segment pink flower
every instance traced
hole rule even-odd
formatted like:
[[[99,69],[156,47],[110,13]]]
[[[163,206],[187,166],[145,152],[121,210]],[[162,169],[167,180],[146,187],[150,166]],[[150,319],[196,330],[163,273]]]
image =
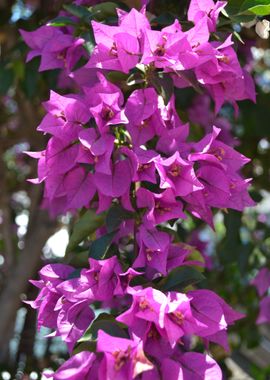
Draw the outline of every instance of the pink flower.
[[[134,379],[143,372],[151,370],[153,368],[153,364],[148,360],[143,351],[142,342],[137,339],[132,340],[121,338],[112,337],[99,329],[97,343],[97,352],[103,352],[104,356],[100,364],[99,371],[99,379],[114,380],[129,380]]]
[[[27,61],[29,61],[35,57],[41,55],[41,61],[39,71],[49,70],[59,68],[71,71],[78,60],[84,55],[84,51],[82,47],[84,41],[82,38],[76,39],[72,36],[68,34],[64,34],[60,29],[50,26],[43,26],[32,32],[28,32],[20,29],[20,32],[26,43],[32,50],[27,57]]]
[[[257,289],[259,296],[262,297],[268,289],[270,286],[270,272],[268,268],[262,268],[258,273],[254,279],[252,280],[251,284],[255,286]]]
[[[210,32],[214,32],[216,29],[216,25],[220,11],[226,6],[227,2],[225,1],[217,1],[216,3],[212,0],[192,0],[189,7],[188,12],[188,20],[192,21],[196,24],[201,18],[206,17],[207,19],[208,27]]]

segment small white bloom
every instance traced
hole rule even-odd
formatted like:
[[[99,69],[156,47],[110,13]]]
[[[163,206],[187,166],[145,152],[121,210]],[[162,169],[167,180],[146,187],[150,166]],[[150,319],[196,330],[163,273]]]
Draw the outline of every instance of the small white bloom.
[[[264,19],[262,21],[258,21],[255,28],[257,34],[263,39],[268,39],[269,37],[270,26],[270,22],[268,20]]]

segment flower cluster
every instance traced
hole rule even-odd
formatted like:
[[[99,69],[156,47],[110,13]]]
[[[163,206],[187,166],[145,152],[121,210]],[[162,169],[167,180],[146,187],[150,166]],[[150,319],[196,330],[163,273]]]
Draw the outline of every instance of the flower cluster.
[[[98,331],[95,352],[82,351],[73,356],[53,375],[53,379],[166,379],[169,375],[173,379],[222,379],[221,371],[213,359],[207,355],[191,352],[191,338],[195,336],[208,347],[210,341],[219,344],[228,350],[226,328],[243,315],[232,310],[217,294],[207,290],[190,290],[182,294],[169,284],[171,274],[178,269],[203,265],[191,256],[191,247],[174,239],[170,224],[191,215],[202,220],[213,227],[213,208],[242,210],[254,204],[247,191],[250,181],[242,177],[240,170],[250,160],[229,146],[231,140],[224,138],[222,119],[215,116],[225,102],[230,102],[237,111],[237,101],[244,99],[256,100],[252,78],[240,65],[230,35],[221,40],[213,40],[212,34],[216,29],[219,14],[227,2],[207,0],[203,1],[192,0],[188,12],[188,20],[195,24],[188,30],[184,30],[178,20],[161,30],[152,29],[144,7],[139,11],[133,9],[128,12],[118,9],[118,26],[95,21],[91,24],[96,44],[89,58],[83,49],[84,39],[73,36],[74,28],[45,26],[33,32],[21,32],[31,50],[28,59],[41,54],[40,70],[61,68],[76,85],[75,93],[60,95],[51,90],[50,99],[44,103],[46,114],[38,127],[39,132],[50,135],[46,150],[27,153],[38,160],[38,178],[30,181],[45,184],[43,205],[54,215],[91,207],[97,214],[109,211],[112,205],[117,205],[130,214],[128,219],[122,221],[114,232],[106,226],[97,231],[100,240],[113,234],[111,241],[119,249],[109,257],[89,258],[89,269],[83,268],[79,274],[70,266],[57,264],[44,267],[40,273],[40,281],[33,282],[41,291],[36,300],[29,303],[38,310],[38,326],[46,326],[55,330],[54,334],[62,337],[71,353],[89,326],[95,328],[95,308],[113,308],[118,316],[114,321],[121,334],[109,334],[101,327]],[[189,125],[180,119],[174,94],[165,92],[167,87],[173,88],[200,87],[206,99],[213,99],[215,111],[206,121],[207,134],[197,142],[190,136]],[[89,60],[83,67],[73,70],[81,58]],[[78,1],[77,5],[90,2]],[[215,120],[217,125],[208,126]]]

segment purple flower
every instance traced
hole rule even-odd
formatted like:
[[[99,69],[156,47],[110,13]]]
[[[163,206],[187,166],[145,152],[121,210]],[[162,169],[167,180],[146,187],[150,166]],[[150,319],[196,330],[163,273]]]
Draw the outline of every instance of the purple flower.
[[[188,352],[181,356],[179,362],[176,361],[169,358],[165,358],[162,363],[162,376],[167,379],[168,378],[172,380],[198,380],[202,379],[209,380],[222,380],[223,376],[220,368],[216,362],[208,355],[204,355],[199,353],[192,352]]]
[[[71,303],[64,298],[66,297],[63,297],[58,300],[54,310],[58,311],[57,324],[57,335],[60,335],[63,341],[66,342],[70,352],[71,352],[75,345],[77,341],[84,333],[88,327],[95,317],[95,312],[89,307],[89,301],[80,301],[76,303]]]
[[[132,181],[133,181],[137,166],[137,162],[135,157],[131,150],[126,148],[122,148],[115,152],[116,159],[114,163],[111,163],[111,174],[106,174],[98,172],[94,173],[94,178],[95,184],[100,193],[108,197],[120,197],[124,195],[129,192],[130,186]]]
[[[74,268],[70,266],[61,264],[48,264],[39,271],[40,281],[31,281],[34,285],[40,289],[39,295],[37,297],[34,301],[27,301],[34,309],[38,309],[38,328],[40,329],[41,326],[52,328],[56,328],[57,324],[57,320],[58,312],[54,309],[60,297],[62,296],[57,289],[57,286],[67,279],[70,274],[74,271]]]
[[[119,93],[112,93],[110,94],[102,94],[101,101],[98,105],[90,108],[90,110],[96,122],[100,132],[102,134],[109,131],[109,126],[114,125],[121,124],[125,124],[128,122],[123,110],[119,106]]]
[[[145,267],[154,270],[159,273],[166,274],[167,272],[167,259],[169,251],[170,238],[169,235],[164,232],[159,231],[155,229],[148,229],[143,225],[141,225],[138,232],[137,237],[139,248],[139,253],[133,264],[133,268],[141,268]]]
[[[129,327],[131,332],[137,336],[145,340],[147,337],[149,328],[153,323],[159,331],[164,328],[164,321],[165,311],[167,304],[167,297],[161,292],[155,289],[151,288],[146,288],[141,290],[133,291],[131,293],[133,300],[132,306],[124,313],[117,317],[117,320],[125,324]]]
[[[114,146],[115,137],[110,134],[104,134],[100,136],[98,134],[94,128],[83,129],[79,134],[79,140],[83,147],[84,153],[87,154],[87,159],[91,162],[95,164],[95,171],[107,174],[111,174],[111,157]]]
[[[97,374],[97,369],[93,365],[96,359],[96,355],[87,351],[83,351],[71,357],[62,365],[60,367],[53,375],[52,373],[52,379],[57,380],[97,380],[98,378]],[[44,373],[45,377],[49,377],[49,374]],[[96,371],[93,371],[94,368]]]
[[[252,280],[251,284],[255,286],[257,290],[260,297],[262,297],[268,289],[270,286],[270,272],[268,268],[262,268],[258,273],[254,279]]]
[[[203,189],[203,185],[197,179],[193,168],[193,164],[187,161],[183,160],[177,151],[174,155],[166,159],[161,159],[156,163],[156,167],[160,177],[160,188],[165,189],[173,189],[176,196],[185,196],[193,192],[198,190]]]
[[[158,153],[152,150],[147,149],[147,150],[141,148],[137,148],[133,150],[138,160],[138,164],[137,173],[135,173],[135,177],[134,180],[138,182],[146,181],[148,182],[157,183],[156,172],[156,163],[159,159],[160,157]]]
[[[37,56],[41,56],[41,61],[39,71],[49,70],[59,68],[71,71],[76,63],[84,53],[82,46],[84,42],[83,38],[76,39],[72,36],[68,34],[64,34],[60,29],[49,26],[43,26],[32,32],[28,32],[20,29],[20,32],[25,42],[32,50],[27,57],[27,62]]]
[[[87,300],[93,302],[94,300],[103,301],[110,300],[113,296],[117,285],[119,281],[119,276],[122,272],[122,269],[115,255],[111,258],[104,260],[89,259],[90,269],[81,269],[80,277],[68,280],[58,286],[58,290],[71,302],[77,302],[81,300]]]
[[[208,26],[210,32],[214,32],[216,29],[216,25],[219,15],[220,11],[226,6],[227,2],[225,1],[217,1],[216,3],[212,0],[192,0],[189,7],[188,12],[188,20],[192,21],[196,24],[201,18],[206,17]]]
[[[138,208],[146,208],[150,211],[147,211],[143,218],[144,223],[150,227],[165,222],[169,220],[176,219],[180,218],[185,219],[186,217],[182,210],[183,208],[182,203],[176,199],[174,194],[172,190],[168,188],[164,192],[159,194],[153,193],[146,189],[141,187],[136,193],[137,200],[137,204]]]
[[[258,317],[256,321],[257,324],[268,323],[270,322],[270,296],[265,296],[260,302],[260,309]]]
[[[127,128],[131,136],[133,145],[136,146],[140,146],[144,144],[155,136],[156,132],[156,124],[160,121],[156,113],[158,106],[158,98],[156,93],[153,88],[148,88],[146,89],[135,90],[128,99],[126,103],[125,109],[125,113],[127,117],[129,122]]]
[[[97,44],[87,65],[88,68],[116,70],[128,73],[131,68],[135,67],[139,60],[140,48],[137,37],[127,32],[125,28],[114,26],[109,26],[93,21],[92,25],[96,42]]]
[[[130,380],[134,379],[143,372],[151,370],[153,368],[153,364],[148,360],[143,351],[142,342],[137,339],[135,340],[113,337],[100,330],[99,329],[97,343],[97,352],[103,352],[104,356],[100,364],[99,371],[99,379],[110,380]]]
[[[161,31],[147,30],[145,31],[144,48],[143,54],[141,62],[147,65],[153,62],[156,68],[167,68],[177,70],[183,70],[191,68],[194,60],[192,48],[187,38],[186,34],[182,32],[181,27],[177,20],[173,25],[162,29]]]
[[[186,294],[191,298],[191,308],[193,317],[197,320],[197,325],[198,327],[197,334],[202,337],[207,337],[220,331],[227,329],[227,326],[233,324],[237,320],[242,318],[245,316],[243,314],[233,310],[225,301],[213,292],[209,290],[205,290],[201,289],[201,290],[190,291]]]

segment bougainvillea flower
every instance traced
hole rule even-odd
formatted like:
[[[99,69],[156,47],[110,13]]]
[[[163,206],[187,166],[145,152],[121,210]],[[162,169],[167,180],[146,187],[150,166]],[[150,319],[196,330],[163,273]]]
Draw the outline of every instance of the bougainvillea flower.
[[[41,61],[39,71],[49,70],[59,68],[65,68],[70,71],[83,54],[84,51],[81,45],[85,42],[82,38],[76,40],[70,34],[65,34],[57,28],[50,26],[43,26],[32,32],[28,32],[20,29],[20,32],[24,40],[32,50],[27,57],[27,62],[37,56],[41,56]],[[69,49],[72,49],[72,55],[68,54]]]
[[[43,106],[48,113],[47,113],[36,130],[48,133],[58,138],[68,142],[71,142],[76,139],[84,124],[88,122],[91,116],[90,112],[83,100],[76,97],[66,96],[62,96],[52,91],[51,90],[49,101],[43,103]]]
[[[158,107],[158,96],[153,88],[144,89],[136,90],[131,94],[126,103],[125,108],[125,114],[127,117],[129,122],[127,128],[130,134],[132,139],[132,143],[136,146],[140,146],[145,143],[151,139],[155,136],[156,132],[155,128],[156,120],[158,116],[154,117],[154,113],[155,113]]]
[[[172,380],[198,380],[202,379],[207,380],[223,380],[222,372],[220,368],[216,362],[208,355],[204,355],[200,353],[193,352],[189,352],[181,355],[179,362],[176,361],[169,358],[164,359],[162,363],[162,376],[167,379],[168,378]]]
[[[131,340],[123,338],[113,337],[100,330],[99,329],[97,341],[97,352],[103,352],[104,356],[100,364],[99,371],[99,378],[103,380],[130,380],[134,379],[139,375],[146,371],[150,370],[155,366],[148,360],[143,351],[142,342],[138,340]]]
[[[189,69],[191,66],[192,48],[188,41],[187,36],[181,31],[181,27],[177,22],[178,28],[173,25],[173,28],[165,28],[160,31],[148,30],[145,31],[144,49],[141,61],[146,65],[153,62],[156,68],[177,68],[179,70]]]
[[[217,1],[216,3],[212,0],[192,0],[190,3],[188,11],[188,21],[192,21],[196,24],[201,18],[206,17],[207,17],[207,21],[208,27],[210,32],[214,32],[216,29],[216,25],[219,15],[220,11],[226,6],[227,2],[225,1]]]
[[[251,284],[255,286],[257,290],[260,297],[262,297],[269,288],[270,286],[270,270],[267,268],[262,268],[257,274],[255,278],[251,281]]]
[[[191,299],[191,308],[193,317],[197,320],[198,326],[197,328],[201,330],[196,332],[200,336],[207,336],[215,333],[219,331],[226,330],[228,325],[232,324],[237,320],[242,318],[245,316],[243,314],[234,310],[221,298],[213,292],[209,290],[200,289],[202,290],[197,290],[188,292],[187,294]]]
[[[149,211],[146,212],[143,219],[145,224],[149,226],[154,226],[161,223],[165,222],[169,220],[181,218],[185,220],[186,216],[183,211],[183,206],[181,202],[176,199],[174,193],[171,189],[167,189],[163,192],[159,194],[153,193],[146,189],[141,187],[136,193],[137,200],[137,204],[138,208],[147,208]]]
[[[71,279],[62,283],[57,289],[71,302],[78,302],[78,300],[88,300],[92,301],[95,299],[99,301],[103,301],[110,300],[113,296],[115,288],[119,281],[118,275],[122,273],[121,267],[116,257],[115,256],[105,260],[101,260],[89,259],[90,269],[83,269],[80,274],[80,277]]]
[[[258,317],[256,321],[257,324],[268,323],[270,322],[270,296],[266,296],[268,297],[264,297],[260,302],[259,308],[260,306],[260,308]]]
[[[128,121],[125,115],[123,110],[118,106],[119,100],[119,96],[118,92],[113,94],[102,94],[101,102],[97,105],[95,107],[91,107],[90,110],[95,120],[101,134],[109,132],[109,126],[112,125],[123,124],[127,124]]]
[[[139,182],[144,181],[150,182],[153,183],[157,183],[156,170],[156,166],[155,162],[159,160],[160,156],[156,151],[151,150],[147,150],[140,148],[135,148],[134,152],[138,160],[138,167],[134,180]]]
[[[164,328],[164,323],[165,311],[167,304],[167,298],[165,294],[155,289],[151,288],[147,288],[140,290],[131,292],[133,300],[132,306],[125,312],[116,318],[118,321],[126,324],[135,335],[143,339],[147,338],[147,334],[150,327],[152,323],[157,327],[158,331]]]
[[[198,190],[203,189],[203,185],[199,181],[196,176],[193,168],[193,164],[187,161],[183,160],[177,151],[174,155],[166,159],[160,160],[156,163],[156,167],[160,177],[160,188],[165,189],[169,188],[173,189],[176,196],[185,196],[193,192]]]
[[[140,11],[138,11],[134,8],[131,9],[130,12],[119,14],[119,25],[125,30],[135,36],[139,39],[140,43],[142,43],[142,38],[143,40],[145,30],[151,29],[150,23],[147,17],[146,16],[146,10],[145,5],[150,1],[148,0],[141,0],[141,3],[142,7]]]
[[[207,161],[220,166],[224,168],[233,173],[239,170],[239,169],[251,160],[218,139],[219,135],[221,131],[220,128],[214,127],[212,133],[206,135],[202,140],[195,144],[193,144],[193,148],[195,149],[196,153],[194,153],[189,156],[189,160],[194,161],[200,160]]]
[[[55,307],[56,312],[58,309],[57,326],[57,335],[60,335],[63,341],[66,342],[70,352],[71,352],[78,339],[83,335],[87,328],[95,317],[95,312],[89,307],[89,301],[85,300],[73,304],[68,301],[63,297],[59,299]]]
[[[100,72],[96,72],[96,78],[97,80],[95,84],[89,86],[88,87],[86,82],[85,87],[83,87],[83,90],[85,94],[85,100],[90,107],[94,107],[100,104],[102,101],[104,95],[113,94],[114,99],[116,98],[118,99],[117,103],[119,107],[120,106],[123,105],[124,99],[122,92],[119,87],[115,85],[106,79],[106,77]]]
[[[45,373],[44,374],[47,378],[51,378],[54,380],[94,380],[98,380],[97,376],[93,370],[92,372],[92,367],[94,362],[96,358],[95,354],[87,351],[83,351],[70,357],[65,363],[61,365],[59,369],[52,375]]]
[[[169,250],[170,239],[169,235],[164,232],[153,229],[148,229],[143,225],[141,225],[138,232],[137,237],[139,248],[139,253],[136,259],[133,264],[133,268],[142,268],[146,266],[154,269],[159,273],[165,274],[167,273],[166,269],[167,265],[167,258]]]
[[[135,67],[139,60],[140,50],[138,39],[123,28],[115,26],[109,26],[93,21],[92,25],[95,38],[97,44],[87,65],[88,68],[94,68],[116,70],[128,73],[131,68]]]
[[[121,148],[116,153],[117,161],[111,164],[111,174],[106,174],[98,172],[94,173],[94,178],[95,184],[100,193],[106,196],[113,197],[120,197],[125,195],[129,191],[132,180],[133,181],[137,166],[137,161],[135,156],[133,152],[127,148]]]
[[[95,171],[100,172],[106,174],[111,174],[111,156],[114,146],[115,137],[110,134],[102,134],[100,137],[97,132],[94,128],[85,129],[79,133],[79,140],[84,147],[84,151],[89,151],[89,158],[91,157],[95,165]]]
[[[68,173],[65,177],[64,182],[64,186],[66,190],[66,211],[71,210],[76,210],[83,207],[88,207],[90,202],[94,196],[96,192],[93,175],[87,172],[84,168],[80,167],[76,167]]]
[[[183,335],[190,335],[196,332],[196,323],[194,318],[192,312],[190,305],[191,298],[187,295],[180,293],[172,292],[168,294],[168,302],[167,306],[165,310],[164,323],[164,332],[162,332],[163,337],[165,335],[169,342],[173,348]]]
[[[57,320],[58,312],[54,310],[59,298],[63,295],[57,290],[57,286],[67,279],[74,270],[74,268],[68,265],[60,264],[48,264],[39,271],[40,281],[31,281],[34,285],[40,289],[40,293],[34,301],[25,301],[29,304],[35,309],[38,309],[38,329],[42,326],[52,328],[56,328],[57,324]]]

